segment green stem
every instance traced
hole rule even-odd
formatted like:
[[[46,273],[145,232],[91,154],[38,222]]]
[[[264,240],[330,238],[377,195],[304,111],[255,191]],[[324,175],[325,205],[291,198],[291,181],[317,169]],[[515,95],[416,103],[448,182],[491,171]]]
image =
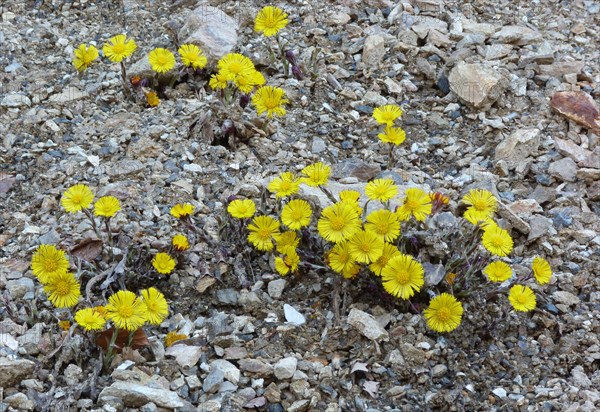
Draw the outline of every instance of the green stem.
[[[90,220],[94,231],[98,238],[99,239],[101,239],[101,235],[98,227],[97,226],[96,222],[93,215],[92,214],[88,209],[82,209],[82,210]]]
[[[104,365],[107,370],[108,368],[112,362],[112,360],[114,356],[114,346],[117,338],[119,334],[119,330],[116,326],[113,331],[113,334],[110,341],[107,349],[107,353],[104,361]]]
[[[126,69],[123,61],[121,61],[120,64],[121,70],[121,74],[124,90],[126,96],[129,97],[131,96],[131,92],[129,88],[129,86],[127,82],[127,78]]]

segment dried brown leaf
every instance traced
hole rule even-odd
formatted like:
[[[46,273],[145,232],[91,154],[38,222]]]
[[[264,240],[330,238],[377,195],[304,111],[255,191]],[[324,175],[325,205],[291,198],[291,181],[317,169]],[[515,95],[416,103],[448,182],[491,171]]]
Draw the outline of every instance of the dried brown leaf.
[[[98,239],[86,238],[77,245],[71,249],[71,254],[84,260],[88,261],[92,261],[99,256],[102,251],[102,246],[103,242]]]
[[[590,129],[600,130],[600,110],[598,106],[591,96],[585,92],[579,91],[567,92],[557,92],[552,96],[550,104],[552,108],[564,116],[572,120],[581,124]]]
[[[215,278],[211,276],[203,276],[199,281],[196,286],[196,290],[200,293],[203,293],[211,286],[216,282]]]

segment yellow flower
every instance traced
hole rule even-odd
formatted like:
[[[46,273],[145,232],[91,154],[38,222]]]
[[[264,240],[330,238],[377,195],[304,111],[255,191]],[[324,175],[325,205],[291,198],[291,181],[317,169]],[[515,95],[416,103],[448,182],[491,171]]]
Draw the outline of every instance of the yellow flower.
[[[503,282],[511,278],[513,271],[507,263],[500,261],[494,261],[489,264],[484,268],[483,273],[487,276],[490,281],[497,282]]]
[[[331,167],[321,162],[319,162],[307,166],[301,171],[304,176],[301,181],[309,186],[314,187],[318,187],[327,184],[329,177],[331,173]]]
[[[96,306],[92,308],[92,309],[99,314],[102,318],[106,319],[107,313],[106,307],[104,306]]]
[[[364,263],[368,264],[377,260],[383,253],[384,242],[382,237],[370,231],[366,231],[360,230],[349,240],[349,247],[352,258],[359,263]]]
[[[384,209],[380,209],[369,214],[366,219],[365,229],[373,232],[387,242],[393,242],[400,234],[400,222],[396,214]]]
[[[94,205],[94,212],[96,216],[110,217],[114,216],[117,212],[121,210],[119,202],[117,198],[113,196],[104,196],[99,198]]]
[[[262,73],[256,70],[254,70],[251,75],[250,78],[251,83],[256,86],[261,86],[265,84],[266,82],[265,78],[262,74]]]
[[[85,70],[97,59],[99,54],[97,49],[94,45],[86,46],[85,44],[81,44],[78,48],[74,50],[74,54],[73,63],[77,70],[81,72]]]
[[[145,93],[146,99],[148,106],[152,107],[156,107],[160,104],[160,100],[156,92],[152,91],[150,91]]]
[[[123,59],[128,57],[136,50],[137,46],[133,39],[127,39],[125,34],[121,34],[112,37],[103,47],[103,51],[105,56],[109,58],[113,62],[121,62]]]
[[[369,199],[374,200],[378,200],[381,202],[385,202],[395,197],[398,193],[398,188],[391,179],[376,179],[366,184],[365,193]]]
[[[308,225],[312,215],[312,211],[310,205],[304,200],[298,199],[294,199],[284,206],[281,213],[281,222],[292,230],[297,230]]]
[[[493,217],[494,212],[497,210],[497,200],[490,191],[482,189],[472,189],[463,197],[462,202],[470,206],[464,214],[464,218],[474,225],[481,221],[490,221]]]
[[[228,53],[220,59],[217,65],[220,74],[228,81],[234,81],[238,76],[242,75],[247,76],[252,75],[255,70],[254,64],[252,62],[249,58],[238,53]]]
[[[177,204],[171,208],[170,213],[173,216],[177,218],[184,218],[192,214],[193,214],[194,210],[195,209],[193,205],[188,203],[183,203],[185,204]]]
[[[54,275],[49,279],[48,283],[44,286],[44,290],[48,297],[48,299],[55,307],[62,308],[71,307],[77,304],[80,296],[80,284],[72,273],[68,272],[63,272]]]
[[[276,198],[286,197],[298,192],[300,184],[300,181],[290,172],[284,172],[279,176],[273,179],[268,185],[268,190],[273,193],[275,193]]]
[[[179,251],[183,251],[188,250],[190,246],[188,240],[186,236],[182,234],[178,234],[174,236],[172,240],[172,244],[175,249]]]
[[[145,313],[146,315],[146,320],[149,324],[158,325],[168,316],[168,304],[162,293],[157,289],[153,287],[141,291],[142,300],[146,307]]]
[[[277,7],[271,6],[266,6],[260,10],[255,19],[254,31],[261,32],[267,37],[275,35],[288,24],[287,14]]]
[[[354,202],[358,203],[358,202],[360,198],[360,192],[353,190],[344,190],[339,193],[340,202],[341,201]]]
[[[543,258],[539,257],[535,257],[532,263],[532,268],[534,276],[537,282],[541,285],[548,284],[551,277],[552,273],[551,268],[548,262]]]
[[[424,315],[428,327],[438,333],[453,331],[455,329],[460,325],[463,313],[463,308],[461,302],[457,301],[455,297],[447,293],[442,293],[436,296],[431,300],[428,308],[424,310]]]
[[[170,347],[174,343],[177,341],[182,340],[187,338],[187,335],[183,334],[180,334],[175,331],[170,331],[172,332],[168,332],[165,338],[165,347]]]
[[[152,264],[156,271],[161,274],[170,274],[175,267],[176,263],[174,259],[168,254],[163,252],[158,252],[152,260]]]
[[[244,219],[251,218],[255,214],[256,208],[254,201],[247,199],[236,199],[231,202],[228,206],[227,210],[229,214],[233,217],[237,219]]]
[[[286,231],[274,236],[276,244],[276,250],[281,253],[285,253],[288,248],[290,247],[294,249],[298,246],[300,240],[297,235],[295,231]]]
[[[71,326],[71,322],[67,320],[63,320],[58,322],[58,326],[64,331],[68,331],[69,330]]]
[[[94,195],[90,188],[84,184],[76,184],[65,191],[61,199],[61,203],[65,210],[70,213],[73,213],[89,207],[93,201]]]
[[[265,251],[269,251],[273,249],[273,239],[276,239],[279,234],[279,222],[270,216],[261,215],[254,218],[251,224],[248,225],[249,234],[248,239],[258,250]]]
[[[102,315],[98,312],[92,308],[86,308],[80,310],[76,312],[75,317],[75,321],[82,327],[87,331],[100,330],[104,328],[106,321]]]
[[[31,265],[33,273],[43,285],[44,284],[48,283],[51,277],[66,272],[69,267],[69,262],[64,251],[57,249],[56,246],[41,244],[32,256]]]
[[[392,126],[386,126],[383,132],[378,134],[379,139],[384,143],[390,143],[395,145],[399,145],[405,141],[406,135],[405,131],[401,128],[397,128]]]
[[[283,106],[289,102],[285,97],[285,93],[283,89],[275,86],[262,86],[256,91],[252,97],[252,104],[255,106],[258,116],[267,111],[267,117],[271,118],[274,115],[283,116],[287,113]]]
[[[294,248],[288,247],[284,256],[275,258],[275,267],[278,273],[283,276],[291,272],[296,272],[298,268],[300,262],[300,258]]]
[[[175,67],[176,62],[175,57],[172,52],[166,49],[162,48],[156,48],[149,53],[148,57],[152,70],[158,73],[165,73],[171,70]]]
[[[408,255],[401,254],[390,259],[388,263],[381,273],[382,280],[384,288],[389,294],[406,300],[413,296],[415,292],[418,292],[424,284],[424,271],[421,264]]]
[[[395,245],[388,243],[384,243],[383,250],[383,254],[376,260],[370,264],[369,268],[375,275],[380,276],[383,270],[387,265],[390,260],[395,257],[401,255],[398,249]]]
[[[219,73],[214,74],[210,77],[209,86],[213,89],[224,89],[227,85],[227,78],[223,73],[219,72]]]
[[[406,196],[402,205],[395,211],[401,221],[409,220],[411,215],[414,216],[417,221],[424,221],[427,216],[431,214],[432,208],[431,201],[428,194],[422,190],[417,188],[410,188],[405,191]]]
[[[513,245],[513,240],[507,231],[496,225],[490,225],[490,227],[486,227],[482,236],[482,243],[489,252],[497,256],[503,257],[508,255],[512,251]]]
[[[509,294],[509,301],[515,310],[527,312],[533,310],[536,306],[536,297],[532,289],[526,286],[520,285],[515,285],[510,288]]]
[[[353,206],[344,202],[340,202],[325,208],[322,212],[321,216],[318,221],[317,227],[320,235],[327,240],[336,243],[349,239],[361,229],[361,221],[358,214]]]
[[[373,113],[373,118],[380,124],[385,124],[388,126],[392,126],[395,120],[400,117],[403,113],[402,109],[396,105],[385,105],[376,108]]]
[[[343,241],[338,243],[328,252],[326,256],[326,260],[329,266],[335,271],[342,274],[352,271],[353,267],[356,266],[355,260],[352,257],[350,251],[349,242]]]
[[[142,299],[137,297],[133,292],[121,290],[110,296],[110,297],[106,306],[107,318],[113,321],[116,327],[120,329],[124,329],[128,331],[134,331],[143,326],[147,317],[146,312],[147,308]]]
[[[207,59],[204,55],[201,49],[197,46],[193,44],[183,44],[178,50],[182,61],[185,66],[192,67],[195,69],[200,69],[204,68],[207,64]]]

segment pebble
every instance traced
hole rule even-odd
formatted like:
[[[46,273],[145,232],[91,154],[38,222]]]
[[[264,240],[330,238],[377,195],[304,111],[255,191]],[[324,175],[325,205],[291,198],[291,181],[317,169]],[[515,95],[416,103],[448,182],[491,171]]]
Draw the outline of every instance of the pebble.
[[[285,279],[276,279],[274,280],[269,282],[267,288],[269,296],[274,299],[279,299],[282,295],[285,288],[286,283],[287,283]]]
[[[373,316],[363,311],[353,308],[350,312],[347,319],[348,324],[349,324],[357,329],[359,333],[371,340],[387,340],[389,336],[388,332],[382,327],[379,324]]]
[[[282,380],[289,379],[293,377],[297,367],[298,362],[295,357],[289,357],[279,360],[274,366],[274,373],[276,378]]]

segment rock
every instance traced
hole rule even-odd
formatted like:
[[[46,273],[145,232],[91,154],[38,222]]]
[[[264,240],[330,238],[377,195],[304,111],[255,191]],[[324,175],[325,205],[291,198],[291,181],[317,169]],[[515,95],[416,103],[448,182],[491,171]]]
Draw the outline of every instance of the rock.
[[[523,200],[518,200],[506,206],[513,212],[513,213],[522,218],[531,216],[534,213],[542,213],[543,210],[536,200],[532,199],[521,199]]]
[[[216,296],[218,301],[223,304],[230,305],[236,305],[238,302],[239,297],[239,293],[235,290],[230,288],[226,289],[221,289],[216,291]]]
[[[537,185],[533,192],[529,194],[529,198],[534,199],[541,205],[548,203],[552,201],[556,198],[556,190],[551,187],[546,187],[541,185]],[[581,170],[581,168],[578,172],[578,175]]]
[[[194,366],[199,360],[201,356],[203,351],[202,347],[198,346],[180,345],[175,345],[168,347],[165,351],[165,356],[174,356],[177,362],[181,367],[186,368],[190,368]]]
[[[590,156],[592,152],[581,147],[574,142],[570,140],[565,140],[558,138],[554,138],[555,146],[558,152],[564,156],[572,158],[576,162],[582,164]]]
[[[577,172],[577,176],[578,178],[587,182],[591,182],[598,181],[600,180],[600,168],[596,169],[597,168],[580,168]]]
[[[0,106],[8,107],[12,107],[31,106],[31,100],[26,96],[22,94],[12,93],[6,95],[0,102]]]
[[[496,60],[509,55],[511,53],[513,46],[509,44],[491,44],[493,45],[479,46],[477,48],[478,53],[487,60]]]
[[[333,168],[332,173],[332,177],[338,179],[355,176],[360,182],[367,182],[376,177],[381,171],[381,167],[377,165],[368,163],[358,158],[350,158],[336,164]]]
[[[446,365],[442,364],[437,364],[439,365],[435,365],[432,369],[432,376],[435,377],[440,377],[446,374],[448,368]]]
[[[439,47],[445,48],[449,47],[455,43],[445,34],[438,31],[434,29],[430,29],[427,38],[427,42]]]
[[[444,21],[436,18],[425,16],[415,16],[414,19],[415,23],[409,28],[415,32],[420,39],[425,39],[429,33],[430,29],[434,29],[441,33],[448,33],[448,24]]]
[[[307,318],[303,315],[297,310],[289,304],[284,304],[283,308],[285,317],[287,322],[293,325],[299,326],[305,323]]]
[[[3,399],[3,403],[8,405],[18,411],[31,411],[35,410],[35,403],[27,398],[25,394],[17,392]],[[0,410],[4,411],[4,409],[0,409]]]
[[[516,214],[503,203],[499,202],[498,205],[498,215],[503,218],[507,220],[510,225],[516,230],[522,233],[527,234],[530,232],[530,228],[529,224]]]
[[[528,236],[528,242],[535,240],[547,234],[552,226],[552,220],[546,217],[539,215],[533,215],[529,221],[530,229]]]
[[[11,359],[0,357],[0,387],[7,388],[18,385],[20,381],[31,377],[36,363],[23,359]]]
[[[548,173],[553,176],[563,181],[572,182],[576,181],[577,169],[577,164],[570,158],[564,158],[557,161],[551,163],[548,169]]]
[[[189,14],[183,26],[178,33],[178,37],[182,44],[189,43],[195,44],[202,49],[209,60],[216,60],[233,50],[237,43],[238,39],[238,24],[236,20],[225,13],[218,8],[203,4]]]
[[[218,359],[211,362],[210,364],[211,372],[213,368],[218,369],[222,371],[224,375],[224,379],[225,379],[236,385],[238,384],[240,379],[241,373],[239,369],[232,363],[222,359]]]
[[[571,293],[566,291],[557,291],[552,294],[552,297],[556,304],[563,304],[568,306],[580,304],[580,300],[578,297]]]
[[[287,412],[304,412],[309,410],[310,406],[310,401],[308,400],[297,400],[291,404],[287,410]]]
[[[399,348],[402,356],[408,367],[422,366],[426,360],[426,352],[416,347],[409,343],[402,343]]]
[[[600,200],[600,181],[596,181],[590,186],[588,188],[586,193],[589,200],[596,201]]]
[[[125,406],[134,408],[139,407],[151,402],[162,408],[183,408],[185,404],[176,393],[160,387],[151,387],[132,382],[116,381],[110,386],[103,389],[99,396],[99,401],[103,398],[113,397],[122,400]]]
[[[423,262],[425,284],[429,286],[435,286],[439,284],[444,278],[446,272],[444,267],[442,264],[438,264],[434,265],[428,262]]]
[[[265,376],[271,375],[273,372],[273,367],[267,363],[261,360],[255,359],[241,359],[239,362],[239,366],[242,371],[248,372],[254,374]]]
[[[499,387],[492,390],[493,393],[500,398],[506,398],[507,396],[507,391],[503,388]]]
[[[365,39],[363,47],[362,61],[370,66],[375,66],[382,61],[386,51],[385,46],[385,42],[383,37],[379,35],[370,35]]]
[[[65,370],[64,373],[64,377],[67,384],[67,385],[72,386],[77,385],[80,381],[82,377],[82,369],[78,366],[74,364],[69,364]]]
[[[444,4],[444,0],[416,0],[415,5],[419,8],[421,12],[428,12],[441,13],[443,9]]]
[[[516,168],[518,164],[524,161],[527,157],[532,156],[537,153],[540,142],[539,129],[518,129],[496,146],[494,159],[497,161],[502,160],[506,161],[510,169]]]
[[[573,222],[573,218],[565,212],[564,211],[560,211],[554,216],[553,221],[554,227],[558,229],[569,227]]]
[[[592,382],[586,374],[584,368],[580,365],[576,365],[571,371],[572,381],[577,388],[588,388],[592,386]]]
[[[350,312],[347,319],[348,324],[354,327],[364,336],[372,340],[387,340],[389,336],[388,332],[382,328],[373,316],[358,309],[353,308]]]
[[[492,103],[497,100],[506,88],[506,80],[494,70],[481,64],[469,64],[461,62],[452,69],[449,76],[450,89],[462,100],[476,108],[479,108]]]
[[[513,43],[519,45],[524,45],[533,43],[537,42],[542,39],[542,35],[538,32],[523,26],[509,25],[501,28],[501,30],[497,32],[493,35],[493,38],[498,40],[502,43]]]
[[[331,25],[344,25],[350,21],[352,17],[348,14],[344,12],[340,11],[334,11],[326,17],[325,22],[326,24]]]
[[[585,65],[585,61],[573,61],[571,62],[556,62],[552,64],[548,65],[539,65],[539,70],[541,75],[549,76],[554,77],[560,77],[572,73],[579,74]]]
[[[586,168],[591,168],[600,169],[600,146],[597,146],[582,163],[581,165]]]
[[[278,299],[281,298],[284,289],[286,284],[287,283],[285,279],[275,279],[277,280],[270,281],[268,285],[268,293],[270,297],[274,299]]]
[[[140,161],[136,159],[122,159],[113,164],[109,169],[108,167],[107,174],[111,177],[120,177],[138,173],[144,170],[145,168],[144,164]]]
[[[289,357],[279,360],[274,366],[274,374],[277,379],[283,380],[287,379],[291,379],[296,371],[298,360],[294,357]]]
[[[562,92],[557,92],[553,94],[550,103],[551,107],[562,115],[572,120],[581,124],[590,129],[600,130],[600,109],[592,97],[588,94],[582,91],[566,91]]]
[[[384,81],[384,83],[387,89],[388,93],[393,94],[399,95],[403,93],[403,86],[394,80],[388,77],[386,77]]]
[[[81,99],[87,97],[87,93],[83,92],[78,89],[74,87],[67,87],[61,92],[53,95],[49,97],[48,101],[55,103],[65,103]]]
[[[209,393],[216,392],[219,386],[224,380],[224,372],[220,369],[214,366],[210,371],[206,378],[203,380],[202,388],[205,393]]]
[[[10,280],[6,282],[6,288],[10,294],[13,299],[20,299],[24,298],[27,293],[31,292],[30,298],[32,298],[35,287],[33,280],[29,278],[24,277],[19,279],[14,280]]]

